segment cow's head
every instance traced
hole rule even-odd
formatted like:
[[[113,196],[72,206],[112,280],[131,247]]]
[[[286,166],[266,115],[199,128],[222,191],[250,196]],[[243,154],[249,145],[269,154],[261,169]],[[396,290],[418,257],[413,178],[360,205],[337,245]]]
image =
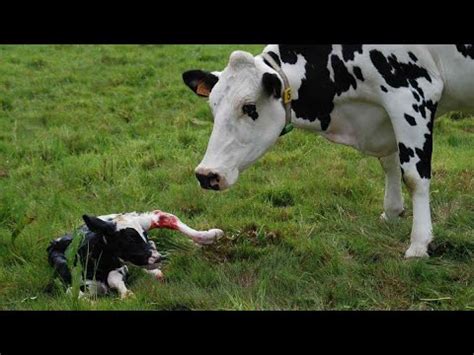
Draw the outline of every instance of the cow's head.
[[[231,54],[228,66],[221,72],[207,72],[199,70],[191,70],[183,73],[183,80],[198,96],[209,97],[209,102],[214,118],[214,124],[212,132],[204,158],[195,170],[196,175],[203,189],[224,190],[236,182],[240,173],[263,155],[277,140],[285,124],[285,110],[281,100],[283,85],[281,80],[275,71],[265,64],[261,58],[255,58],[248,52],[236,51]]]
[[[93,232],[102,235],[104,238],[108,249],[117,256],[124,260],[140,266],[154,264],[161,260],[161,256],[158,252],[154,243],[148,239],[147,232],[152,227],[154,217],[153,213],[125,213],[123,214],[116,214],[98,217],[84,215],[83,219],[88,228]]]

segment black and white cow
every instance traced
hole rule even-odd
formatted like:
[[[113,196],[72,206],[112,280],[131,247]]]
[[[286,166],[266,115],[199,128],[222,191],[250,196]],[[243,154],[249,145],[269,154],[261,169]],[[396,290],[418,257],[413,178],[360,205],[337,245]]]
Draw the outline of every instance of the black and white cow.
[[[180,219],[173,215],[159,210],[146,213],[133,213],[114,214],[97,217],[85,215],[83,217],[85,224],[80,227],[74,235],[69,234],[52,241],[47,249],[49,262],[54,268],[65,284],[70,285],[72,281],[70,266],[67,262],[66,252],[73,241],[74,236],[83,237],[77,253],[79,258],[75,257],[75,263],[80,262],[85,270],[85,278],[81,286],[80,296],[84,295],[83,290],[96,295],[108,293],[109,288],[117,290],[121,298],[129,297],[133,293],[126,288],[125,281],[128,271],[124,261],[143,267],[146,272],[151,274],[158,279],[162,279],[163,275],[156,265],[162,259],[153,241],[148,238],[148,231],[157,228],[165,228],[179,231],[189,237],[197,244],[209,244],[224,233],[219,229],[213,229],[206,231],[197,231],[183,223]]]
[[[350,146],[379,159],[386,176],[383,219],[398,217],[404,210],[401,188],[402,177],[411,194],[413,203],[413,221],[410,246],[405,254],[406,258],[427,256],[427,248],[433,237],[429,200],[433,138],[433,122],[436,117],[452,110],[472,111],[474,107],[474,45],[323,45],[317,46],[269,45],[257,57],[242,51],[233,51],[227,66],[222,72],[188,71],[183,74],[183,81],[198,95],[208,97],[214,118],[214,125],[205,156],[196,169],[196,174],[203,188],[224,190],[236,182],[240,173],[259,158],[276,142],[286,122],[282,97],[285,87],[285,75],[293,94],[290,115],[294,126],[316,132],[333,142]]]

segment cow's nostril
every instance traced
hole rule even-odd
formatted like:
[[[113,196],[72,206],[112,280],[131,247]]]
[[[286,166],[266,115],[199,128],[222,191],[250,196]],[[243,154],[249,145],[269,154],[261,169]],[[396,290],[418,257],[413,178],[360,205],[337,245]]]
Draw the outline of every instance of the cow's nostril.
[[[205,189],[219,190],[220,189],[219,185],[220,177],[217,173],[213,173],[203,174],[197,173],[195,174],[199,182],[201,187]]]

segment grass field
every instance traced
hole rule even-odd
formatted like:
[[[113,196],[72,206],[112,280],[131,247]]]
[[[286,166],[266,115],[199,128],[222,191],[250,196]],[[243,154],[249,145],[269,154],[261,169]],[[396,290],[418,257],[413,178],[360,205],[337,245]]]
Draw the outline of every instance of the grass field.
[[[420,260],[404,260],[403,254],[408,245],[412,218],[410,198],[404,190],[407,212],[405,219],[391,223],[379,222],[383,201],[384,176],[377,160],[360,154],[351,148],[335,145],[313,134],[298,130],[282,138],[266,156],[242,175],[234,188],[221,194],[200,189],[193,171],[203,156],[212,126],[212,118],[206,102],[192,94],[181,81],[181,72],[193,68],[215,70],[223,68],[232,49],[245,49],[257,54],[264,46],[6,46],[0,47],[0,309],[66,310],[73,309],[160,309],[226,309],[237,310],[270,309],[445,309],[474,310],[474,122],[471,118],[455,119],[444,117],[435,122],[434,175],[431,194],[435,238],[432,258]],[[73,300],[52,280],[53,272],[47,262],[45,250],[50,240],[78,226],[84,213],[96,215],[127,211],[146,211],[158,208],[173,213],[195,228],[221,228],[227,233],[217,244],[199,249],[181,235],[171,231],[152,231],[151,237],[170,257],[164,267],[166,283],[158,283],[135,268],[131,269],[130,287],[137,297],[121,301],[112,295],[91,302]]]

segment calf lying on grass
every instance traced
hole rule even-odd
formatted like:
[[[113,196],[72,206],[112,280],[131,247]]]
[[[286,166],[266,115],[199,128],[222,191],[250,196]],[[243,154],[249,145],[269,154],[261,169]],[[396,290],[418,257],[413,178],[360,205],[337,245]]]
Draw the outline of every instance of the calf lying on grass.
[[[109,288],[117,290],[121,299],[134,294],[126,288],[125,281],[128,271],[124,261],[143,267],[145,271],[151,274],[158,279],[162,279],[163,275],[159,269],[158,264],[162,258],[153,241],[148,239],[147,232],[155,228],[165,228],[177,230],[189,237],[197,244],[209,244],[214,242],[217,237],[224,235],[221,229],[213,229],[206,231],[196,231],[182,222],[174,215],[157,210],[146,213],[133,213],[115,214],[96,217],[85,215],[83,217],[85,224],[80,227],[74,235],[68,234],[52,241],[47,249],[49,262],[67,285],[71,285],[72,279],[66,256],[66,251],[76,237],[83,238],[78,247],[77,257],[73,260],[75,264],[79,259],[83,268],[86,279],[81,286],[80,296],[85,290],[97,294],[104,294],[108,292]]]

